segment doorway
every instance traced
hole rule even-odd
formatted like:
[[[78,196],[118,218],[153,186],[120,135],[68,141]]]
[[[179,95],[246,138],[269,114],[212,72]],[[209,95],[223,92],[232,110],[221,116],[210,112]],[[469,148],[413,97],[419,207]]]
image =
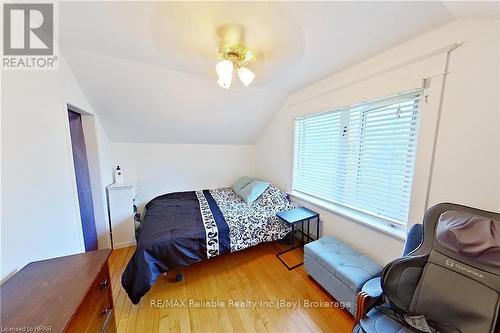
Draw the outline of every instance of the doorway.
[[[92,194],[86,148],[81,115],[68,109],[68,115],[73,159],[76,181],[81,222],[85,248],[85,252],[96,250],[98,248]]]

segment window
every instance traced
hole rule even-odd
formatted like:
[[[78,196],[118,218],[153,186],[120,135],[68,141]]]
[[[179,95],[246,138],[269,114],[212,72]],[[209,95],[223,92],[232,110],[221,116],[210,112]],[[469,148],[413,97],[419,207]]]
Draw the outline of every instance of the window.
[[[405,229],[408,216],[416,147],[420,101],[423,91],[417,90],[313,115],[297,118],[295,123],[293,191],[309,195],[340,206],[361,215],[371,217],[394,228]]]

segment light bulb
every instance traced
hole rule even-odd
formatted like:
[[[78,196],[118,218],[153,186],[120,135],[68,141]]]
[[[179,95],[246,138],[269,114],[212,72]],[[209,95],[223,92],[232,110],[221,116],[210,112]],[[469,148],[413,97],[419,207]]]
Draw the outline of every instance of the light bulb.
[[[216,71],[219,77],[226,77],[226,78],[232,75],[233,68],[233,64],[231,61],[227,60],[222,60],[216,64]]]
[[[252,52],[248,50],[247,51],[245,55],[245,60],[249,61],[252,60],[252,59],[254,56]]]
[[[246,86],[250,85],[253,80],[254,80],[255,76],[255,75],[252,71],[245,67],[241,67],[238,71],[238,75],[242,83]]]

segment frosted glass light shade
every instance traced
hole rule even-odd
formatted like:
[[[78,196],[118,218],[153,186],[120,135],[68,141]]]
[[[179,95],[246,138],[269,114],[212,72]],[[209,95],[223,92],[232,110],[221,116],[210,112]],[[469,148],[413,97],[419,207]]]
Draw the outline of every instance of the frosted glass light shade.
[[[219,76],[219,78],[217,82],[219,85],[225,89],[229,89],[231,84],[232,78],[232,73],[228,74],[230,75],[224,76]]]
[[[220,79],[222,77],[227,78],[231,76],[233,71],[233,64],[231,61],[227,60],[222,60],[216,64],[216,71]]]
[[[242,83],[246,86],[250,85],[253,80],[254,80],[255,76],[255,74],[247,68],[245,67],[240,67],[238,71],[238,75]]]

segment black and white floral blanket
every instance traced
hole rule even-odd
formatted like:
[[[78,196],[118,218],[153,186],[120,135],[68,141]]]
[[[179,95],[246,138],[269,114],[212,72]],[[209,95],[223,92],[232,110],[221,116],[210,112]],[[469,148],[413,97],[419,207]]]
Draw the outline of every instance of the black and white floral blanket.
[[[247,204],[229,188],[222,188],[211,190],[172,193],[160,196],[150,201],[146,206],[144,220],[139,231],[136,250],[129,262],[122,276],[122,284],[133,303],[137,304],[148,291],[161,273],[180,268],[224,253],[238,251],[265,242],[281,239],[291,231],[290,227],[276,217],[276,213],[294,208],[286,194],[272,185],[253,203]]]
[[[293,209],[293,205],[289,201],[286,195],[282,191],[271,185],[261,196],[259,199],[249,204],[247,204],[229,188],[221,188],[209,191],[217,203],[229,227],[229,232],[231,252],[237,251],[265,242],[281,239],[292,230],[275,216],[277,212]]]

